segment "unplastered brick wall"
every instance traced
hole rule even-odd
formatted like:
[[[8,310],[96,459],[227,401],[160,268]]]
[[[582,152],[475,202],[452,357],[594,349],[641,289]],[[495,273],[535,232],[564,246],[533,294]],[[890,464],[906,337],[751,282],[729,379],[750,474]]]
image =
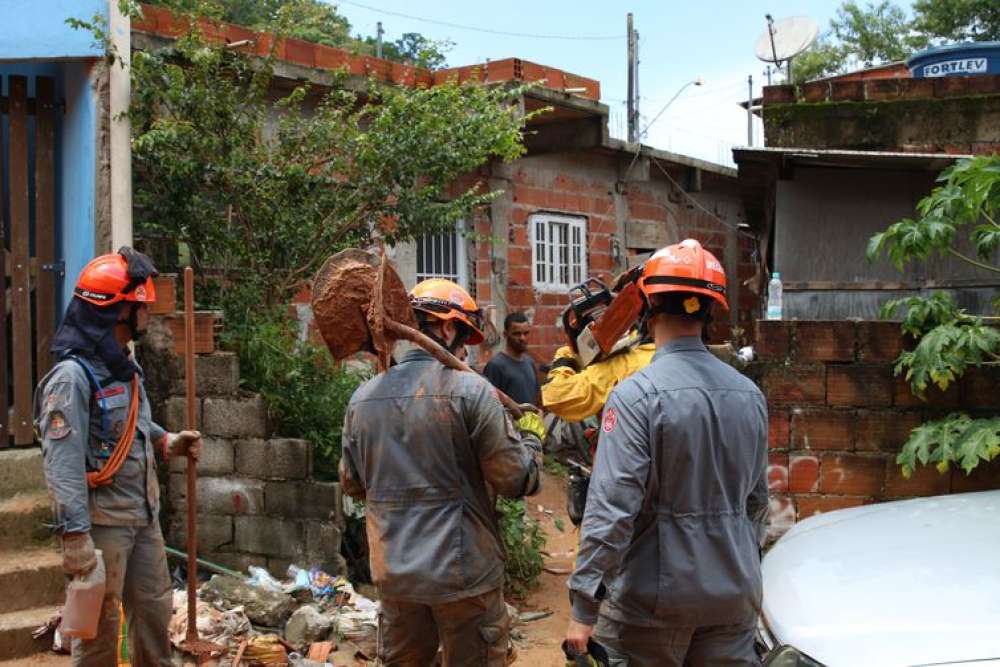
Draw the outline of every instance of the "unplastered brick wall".
[[[313,479],[313,445],[305,440],[273,436],[270,426],[267,407],[261,397],[239,389],[239,363],[231,352],[196,355],[196,421],[204,436],[204,448],[198,467],[197,496],[198,554],[205,559],[245,572],[248,565],[266,566],[274,575],[284,575],[289,564],[320,566],[330,573],[343,572],[346,566],[340,553],[343,518],[340,484]],[[186,428],[183,364],[175,352],[170,329],[155,317],[140,350],[155,418],[171,432]],[[164,497],[162,523],[168,545],[186,550],[187,504],[186,459],[172,460],[161,476]]]
[[[821,512],[896,499],[1000,488],[1000,465],[982,465],[969,476],[955,469],[941,475],[934,466],[919,467],[910,479],[904,479],[895,458],[912,430],[923,422],[961,409],[972,414],[995,414],[1000,408],[1000,374],[994,369],[974,369],[946,391],[929,390],[926,402],[914,396],[904,380],[893,375],[893,362],[910,341],[902,336],[898,323],[861,321],[757,321],[756,348],[761,363],[754,369],[768,401],[770,430],[768,475],[771,494],[771,537],[778,537],[797,521]]]

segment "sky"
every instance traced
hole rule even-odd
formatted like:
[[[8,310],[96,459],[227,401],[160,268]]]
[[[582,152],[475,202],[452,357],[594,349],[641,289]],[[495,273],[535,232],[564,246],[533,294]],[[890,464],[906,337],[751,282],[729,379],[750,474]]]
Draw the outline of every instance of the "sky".
[[[630,3],[589,0],[505,0],[499,3],[470,0],[436,0],[417,3],[410,0],[327,0],[351,21],[353,32],[374,36],[377,22],[382,21],[387,42],[406,32],[418,32],[431,39],[455,42],[447,55],[449,67],[515,57],[551,66],[600,81],[602,101],[610,107],[610,133],[624,139],[627,77],[626,13],[632,11],[639,38],[640,127],[645,127],[684,84],[701,78],[702,86],[689,85],[649,128],[642,142],[660,148],[732,166],[731,147],[748,145],[747,112],[737,105],[749,96],[748,76],[752,76],[754,95],[760,95],[766,64],[756,59],[752,45],[766,28],[764,15],[769,12],[776,20],[789,16],[806,16],[816,20],[824,32],[842,0],[699,0],[634,0]],[[465,29],[398,16],[394,13],[499,32],[574,37],[561,39],[513,36]],[[762,145],[760,120],[755,119],[754,144]]]

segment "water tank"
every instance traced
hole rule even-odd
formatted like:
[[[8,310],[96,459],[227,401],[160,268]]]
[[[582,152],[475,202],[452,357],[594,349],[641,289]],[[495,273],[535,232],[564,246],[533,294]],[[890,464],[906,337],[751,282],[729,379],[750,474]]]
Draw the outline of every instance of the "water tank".
[[[914,78],[992,74],[1000,75],[1000,42],[972,42],[934,47],[917,53],[908,58],[906,62]]]

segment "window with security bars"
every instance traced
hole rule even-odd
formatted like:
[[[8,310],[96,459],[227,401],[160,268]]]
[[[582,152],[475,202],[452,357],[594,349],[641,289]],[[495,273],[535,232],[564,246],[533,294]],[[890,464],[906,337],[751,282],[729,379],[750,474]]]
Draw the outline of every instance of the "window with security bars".
[[[529,217],[529,227],[532,241],[533,283],[535,288],[547,291],[564,291],[584,281],[587,275],[586,256],[586,218],[546,214],[537,214]]]
[[[465,243],[459,227],[457,230],[431,235],[426,235],[416,240],[416,278],[418,282],[431,278],[444,278],[455,282],[463,287],[467,287],[467,275]]]

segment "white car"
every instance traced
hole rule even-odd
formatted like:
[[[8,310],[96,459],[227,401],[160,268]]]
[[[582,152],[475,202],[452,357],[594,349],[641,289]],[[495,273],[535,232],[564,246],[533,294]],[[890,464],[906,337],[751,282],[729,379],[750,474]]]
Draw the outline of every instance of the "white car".
[[[764,592],[758,639],[769,651],[764,664],[770,667],[902,667],[956,665],[983,667],[1000,665],[1000,490],[898,501],[830,512],[799,522],[772,547],[762,563]]]

